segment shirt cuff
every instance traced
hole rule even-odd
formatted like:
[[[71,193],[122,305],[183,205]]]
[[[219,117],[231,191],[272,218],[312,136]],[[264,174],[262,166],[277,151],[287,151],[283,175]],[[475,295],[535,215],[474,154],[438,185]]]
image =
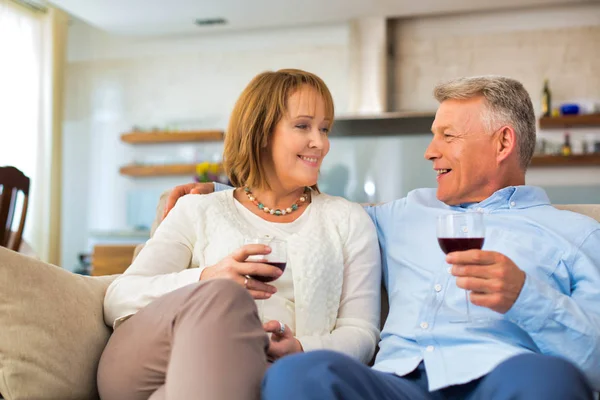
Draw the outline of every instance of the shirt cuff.
[[[303,337],[298,337],[296,338],[300,343],[302,346],[304,352],[319,350],[324,348],[321,338],[317,336],[307,336]]]
[[[552,287],[526,273],[525,281],[517,300],[505,315],[505,318],[518,325],[526,331],[533,333],[542,329],[550,317],[552,313],[556,301],[557,293]]]
[[[213,182],[214,187],[214,191],[217,192],[231,189],[233,188],[227,185],[216,182]]]
[[[189,268],[178,273],[178,277],[180,280],[179,282],[180,284],[178,288],[191,284],[195,283],[200,281],[200,277],[203,271],[207,267],[201,267],[197,268]],[[173,289],[176,290],[177,288]]]

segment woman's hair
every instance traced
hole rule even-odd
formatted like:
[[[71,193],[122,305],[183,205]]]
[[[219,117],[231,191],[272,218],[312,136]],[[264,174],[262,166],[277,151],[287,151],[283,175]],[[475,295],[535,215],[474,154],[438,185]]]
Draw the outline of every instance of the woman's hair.
[[[236,187],[248,186],[255,188],[269,188],[264,168],[264,158],[269,141],[277,123],[281,120],[287,111],[288,99],[304,85],[312,86],[322,98],[325,104],[325,114],[328,119],[333,122],[334,112],[333,100],[330,92],[323,80],[311,73],[295,69],[283,69],[275,72],[270,71],[259,74],[246,87],[238,99],[231,114],[224,142],[223,166],[232,185]],[[316,183],[312,188],[318,190]]]

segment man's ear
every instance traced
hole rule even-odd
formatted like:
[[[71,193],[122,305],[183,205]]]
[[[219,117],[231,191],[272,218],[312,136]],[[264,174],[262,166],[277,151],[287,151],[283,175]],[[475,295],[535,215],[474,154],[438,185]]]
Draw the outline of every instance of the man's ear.
[[[512,127],[508,126],[504,126],[496,133],[497,157],[497,162],[500,163],[506,159],[512,154],[516,153],[517,149],[517,140],[516,133]]]

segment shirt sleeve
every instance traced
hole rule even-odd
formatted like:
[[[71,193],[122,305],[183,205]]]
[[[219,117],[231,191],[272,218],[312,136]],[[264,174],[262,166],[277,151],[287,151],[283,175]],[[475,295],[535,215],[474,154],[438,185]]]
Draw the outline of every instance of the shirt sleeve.
[[[377,226],[377,215],[376,211],[377,207],[376,205],[363,205],[364,210],[365,210],[375,226]]]
[[[381,261],[383,282],[387,290],[389,288],[388,275],[388,267],[387,258],[388,248],[387,237],[389,233],[388,230],[393,228],[394,225],[392,221],[401,221],[401,213],[402,213],[406,204],[406,198],[402,198],[391,202],[375,205],[367,205],[363,207],[371,219],[375,227],[381,256]],[[390,222],[392,225],[390,228]]]
[[[233,187],[221,183],[215,182],[213,182],[214,187],[214,191],[216,192],[233,189]]]
[[[106,324],[114,327],[117,321],[134,314],[154,300],[167,293],[192,283],[198,282],[202,269],[192,263],[193,247],[196,239],[197,203],[196,196],[185,196],[178,201],[173,209],[158,227],[154,235],[146,244],[131,266],[109,286],[104,301],[104,316]]]
[[[529,333],[541,351],[545,354],[566,358],[578,366],[586,375],[596,390],[600,390],[600,317],[600,228],[590,233],[567,261],[567,266],[571,274],[571,292],[569,296],[558,291],[545,282],[528,275],[517,301],[505,316]]]
[[[349,217],[349,230],[348,237],[344,244],[344,274],[340,304],[335,328],[330,334],[319,336],[307,336],[298,338],[305,351],[320,349],[328,349],[341,352],[356,358],[365,363],[370,362],[379,339],[381,276],[380,255],[375,228],[368,216],[357,204],[353,204]]]

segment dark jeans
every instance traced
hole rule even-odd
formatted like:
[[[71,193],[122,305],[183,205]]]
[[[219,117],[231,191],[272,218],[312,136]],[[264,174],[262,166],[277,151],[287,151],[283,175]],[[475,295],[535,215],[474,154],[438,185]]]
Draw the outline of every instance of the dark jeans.
[[[535,400],[539,399],[548,400],[593,400],[592,391],[586,379],[579,369],[563,359],[536,354],[525,354],[516,356],[502,363],[486,376],[462,385],[453,386],[432,392],[427,391],[428,379],[422,362],[415,371],[403,377],[376,371],[342,354],[330,351],[316,351],[287,357],[275,363],[268,371],[263,381],[262,398],[266,400],[296,400],[303,399],[326,400],[334,399],[345,400],[428,400],[436,399],[497,400]]]

